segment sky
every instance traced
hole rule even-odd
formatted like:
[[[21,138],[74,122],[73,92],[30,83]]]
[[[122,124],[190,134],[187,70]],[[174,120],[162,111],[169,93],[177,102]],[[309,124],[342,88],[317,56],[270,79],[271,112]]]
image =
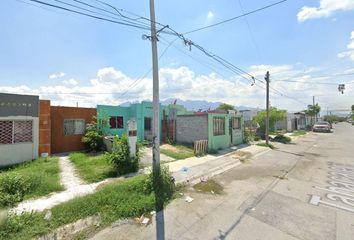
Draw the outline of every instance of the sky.
[[[158,46],[159,61],[160,99],[177,98],[188,100],[202,100],[224,102],[235,105],[265,108],[265,92],[263,80],[266,70],[270,72],[271,90],[270,99],[271,105],[290,111],[304,110],[312,101],[312,95],[323,110],[349,109],[354,102],[354,0],[288,0],[270,8],[210,28],[184,35],[188,39],[219,56],[248,73],[241,76],[229,70],[194,47],[185,46],[181,40],[169,34],[160,32]],[[151,44],[148,39],[143,39],[143,35],[149,36],[149,31],[116,24],[37,4],[27,0],[3,0],[0,9],[0,92],[39,95],[41,99],[50,99],[53,105],[72,106],[95,106],[99,104],[117,105],[127,101],[152,100]],[[168,25],[179,33],[183,33],[249,12],[273,3],[279,0],[228,0],[177,0],[155,0],[156,21],[164,25]],[[113,1],[105,0],[126,15],[132,17],[141,16],[149,18],[149,1],[134,0],[126,1]],[[115,11],[95,0],[81,0],[109,11]],[[337,88],[339,83],[346,84],[344,94],[339,93]],[[61,0],[64,2],[91,9],[72,0]],[[63,6],[58,0],[41,0],[50,3]],[[256,84],[252,86],[251,75],[256,78]]]

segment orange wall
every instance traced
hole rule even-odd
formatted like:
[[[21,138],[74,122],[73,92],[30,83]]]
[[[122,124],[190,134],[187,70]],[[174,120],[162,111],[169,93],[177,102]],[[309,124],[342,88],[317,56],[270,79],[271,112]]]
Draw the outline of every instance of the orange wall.
[[[85,148],[81,141],[82,135],[76,135],[64,136],[64,119],[85,119],[86,124],[91,123],[93,116],[96,116],[96,108],[88,108],[66,107],[56,107],[52,106],[51,109],[51,141],[51,153],[60,153],[64,152],[84,150]]]
[[[42,153],[46,153],[51,154],[51,128],[50,107],[50,100],[40,100],[39,103],[39,151],[38,149],[39,157]]]

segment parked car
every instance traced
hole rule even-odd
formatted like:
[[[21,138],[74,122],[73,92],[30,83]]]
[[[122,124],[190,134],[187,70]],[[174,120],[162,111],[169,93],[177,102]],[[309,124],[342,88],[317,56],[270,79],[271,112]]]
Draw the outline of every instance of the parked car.
[[[314,125],[312,130],[314,131],[312,132],[331,132],[331,126],[329,122],[321,121],[323,122],[319,122]]]

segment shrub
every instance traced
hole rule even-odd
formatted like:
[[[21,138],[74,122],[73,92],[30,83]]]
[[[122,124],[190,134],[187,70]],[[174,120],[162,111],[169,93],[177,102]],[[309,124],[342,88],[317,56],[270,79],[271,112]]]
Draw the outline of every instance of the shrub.
[[[149,175],[142,186],[142,191],[146,194],[148,194],[154,191],[156,196],[157,196],[156,202],[164,205],[166,203],[172,198],[176,189],[175,182],[175,181],[170,172],[168,167],[166,166],[161,166],[160,169],[160,178],[156,177],[156,181],[154,183],[154,174],[152,171]]]
[[[85,135],[82,137],[82,141],[87,149],[90,151],[95,152],[97,152],[105,150],[105,145],[103,139],[103,134],[99,128],[98,127],[96,120],[94,119],[91,124],[88,124]]]
[[[283,135],[282,134],[278,134],[277,136],[273,138],[273,141],[282,143],[287,144],[291,142],[291,138]]]
[[[25,195],[26,194],[31,192],[39,183],[40,179],[39,179],[35,177],[31,177],[14,173],[10,174],[6,174],[0,177],[0,206],[12,206],[16,203],[22,201]]]
[[[139,165],[139,161],[140,157],[139,155],[139,151],[137,148],[137,153],[135,157],[130,157],[130,154],[128,142],[128,137],[125,135],[121,136],[123,137],[115,136],[113,140],[112,152],[110,153],[105,153],[105,157],[107,161],[113,164],[119,175],[138,171]],[[138,149],[138,144],[137,147]]]

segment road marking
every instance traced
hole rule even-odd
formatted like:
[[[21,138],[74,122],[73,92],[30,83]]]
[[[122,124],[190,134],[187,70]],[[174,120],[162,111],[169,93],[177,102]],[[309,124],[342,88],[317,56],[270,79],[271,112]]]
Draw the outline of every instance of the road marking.
[[[340,209],[354,213],[354,209],[345,207],[340,205],[335,204],[328,202],[322,201],[320,196],[312,195],[309,203],[314,205],[319,206],[319,204],[323,204],[329,206]]]
[[[332,162],[328,162],[329,167],[330,171],[328,173],[328,177],[330,180],[326,182],[331,186],[324,187],[314,186],[314,188],[324,191],[329,192],[325,195],[326,199],[330,200],[336,202],[334,203],[321,200],[321,196],[312,195],[312,196],[309,202],[310,204],[318,206],[321,204],[329,206],[354,213],[354,167],[350,165],[341,164],[337,164]],[[342,204],[336,204],[340,202]]]

